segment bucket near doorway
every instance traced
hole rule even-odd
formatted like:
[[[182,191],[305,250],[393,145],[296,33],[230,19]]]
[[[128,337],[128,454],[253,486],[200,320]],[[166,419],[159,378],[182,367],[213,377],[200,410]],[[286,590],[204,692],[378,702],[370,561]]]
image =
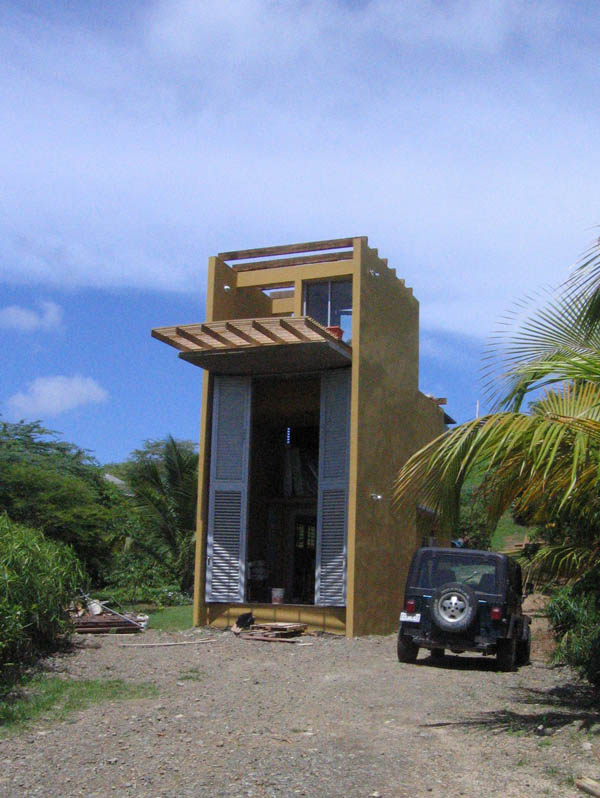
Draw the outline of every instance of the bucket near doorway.
[[[284,588],[271,588],[272,600],[272,604],[284,604]]]

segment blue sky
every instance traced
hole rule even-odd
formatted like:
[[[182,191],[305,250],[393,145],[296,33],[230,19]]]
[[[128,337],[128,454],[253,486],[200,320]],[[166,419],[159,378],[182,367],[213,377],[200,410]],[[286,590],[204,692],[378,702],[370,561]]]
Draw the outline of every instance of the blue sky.
[[[202,372],[178,360],[175,351],[150,338],[150,327],[203,320],[207,257],[219,251],[364,234],[414,290],[421,305],[421,389],[448,398],[447,411],[460,422],[472,417],[483,394],[479,378],[480,354],[502,314],[518,297],[559,282],[597,233],[600,177],[599,55],[600,21],[595,3],[506,0],[379,0],[347,2],[322,0],[216,0],[4,2],[0,25],[3,77],[0,87],[0,339],[2,346],[0,409],[3,419],[36,418],[106,461],[122,459],[145,439],[167,435],[197,439]]]

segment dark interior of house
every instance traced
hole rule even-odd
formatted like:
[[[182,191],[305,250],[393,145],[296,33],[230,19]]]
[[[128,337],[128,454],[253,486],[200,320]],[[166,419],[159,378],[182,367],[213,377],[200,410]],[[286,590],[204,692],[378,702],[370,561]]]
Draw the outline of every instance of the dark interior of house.
[[[319,437],[320,381],[318,376],[297,376],[288,378],[263,378],[254,380],[250,450],[250,485],[248,523],[246,601],[259,603],[313,604],[315,592],[316,538]]]

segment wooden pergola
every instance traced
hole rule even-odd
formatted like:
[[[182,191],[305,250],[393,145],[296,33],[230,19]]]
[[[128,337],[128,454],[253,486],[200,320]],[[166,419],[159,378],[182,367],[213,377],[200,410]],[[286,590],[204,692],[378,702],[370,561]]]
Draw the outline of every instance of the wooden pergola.
[[[203,368],[226,374],[270,373],[315,370],[340,367],[349,365],[352,357],[352,349],[326,328],[308,316],[296,317],[275,317],[208,322],[170,327],[155,328],[151,331],[153,337],[178,349],[181,358]]]

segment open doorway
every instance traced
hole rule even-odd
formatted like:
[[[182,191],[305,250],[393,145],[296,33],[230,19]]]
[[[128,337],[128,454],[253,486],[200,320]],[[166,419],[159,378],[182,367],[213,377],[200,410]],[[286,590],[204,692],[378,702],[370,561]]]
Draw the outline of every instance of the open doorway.
[[[288,604],[315,604],[315,599],[320,403],[320,376],[254,378],[252,387],[253,397],[252,407],[247,540],[247,560],[246,601],[271,603],[276,598]]]

